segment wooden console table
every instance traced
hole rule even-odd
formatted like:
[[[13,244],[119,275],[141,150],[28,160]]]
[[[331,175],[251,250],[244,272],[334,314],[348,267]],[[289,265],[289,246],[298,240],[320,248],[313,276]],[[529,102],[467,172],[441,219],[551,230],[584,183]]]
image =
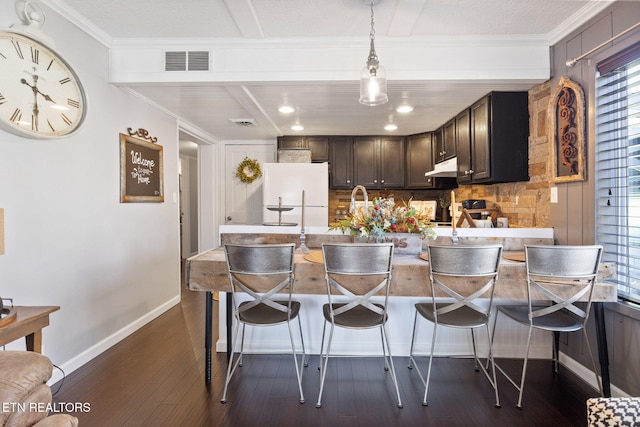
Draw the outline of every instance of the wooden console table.
[[[0,327],[0,345],[4,345],[14,341],[25,336],[26,346],[26,350],[41,353],[42,349],[42,328],[49,326],[49,317],[50,313],[60,310],[60,306],[16,306],[12,309],[16,312],[15,318],[10,322]]]

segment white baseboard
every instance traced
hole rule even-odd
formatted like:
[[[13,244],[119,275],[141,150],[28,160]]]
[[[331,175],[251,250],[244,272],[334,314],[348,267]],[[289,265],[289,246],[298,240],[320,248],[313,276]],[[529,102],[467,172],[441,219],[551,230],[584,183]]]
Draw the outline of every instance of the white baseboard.
[[[175,296],[160,306],[122,328],[71,359],[60,365],[60,367],[64,372],[67,375],[79,368],[108,349],[133,333],[171,308],[180,303],[180,295]],[[53,374],[48,383],[51,386],[63,378],[63,374],[59,370],[54,368]]]
[[[597,397],[598,386],[596,380],[594,372],[565,354],[561,352],[559,355],[560,357],[560,363],[562,364],[594,389],[594,397]],[[611,384],[611,393],[612,397],[629,397],[631,396],[621,389]]]
[[[375,341],[357,341],[347,342],[334,340],[332,347],[332,353],[336,355],[363,356],[375,356],[381,354],[381,346],[378,336]],[[248,354],[277,354],[290,352],[290,341],[283,335],[282,339],[276,340],[272,339],[257,341],[246,340],[244,352]],[[453,341],[437,347],[434,356],[441,357],[472,357],[472,348],[465,341],[457,342]],[[501,345],[494,348],[496,358],[523,358],[523,346],[512,345]],[[410,347],[410,341],[391,342],[391,351],[393,356],[407,357]],[[530,359],[544,359],[549,357],[551,346],[532,346],[529,355]],[[215,344],[215,351],[223,353],[227,351],[226,333],[221,333]],[[316,341],[305,339],[307,354],[319,354],[320,341]],[[424,356],[429,354],[427,343],[423,342],[414,349],[415,354]],[[478,345],[478,355],[483,359],[487,354],[487,348],[483,345]]]

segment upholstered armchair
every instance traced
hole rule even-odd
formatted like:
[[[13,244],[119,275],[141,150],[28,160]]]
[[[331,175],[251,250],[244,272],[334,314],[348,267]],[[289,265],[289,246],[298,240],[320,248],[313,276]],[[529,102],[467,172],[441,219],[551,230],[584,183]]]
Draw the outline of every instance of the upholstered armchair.
[[[606,398],[600,397],[598,398],[591,398],[587,400],[587,419],[589,427],[632,427],[637,426],[640,421],[640,397],[614,397]]]
[[[51,377],[53,368],[52,362],[47,357],[35,352],[23,351],[0,351],[0,427],[78,427],[78,419],[67,414],[57,414],[48,416],[47,406],[52,403],[52,394],[47,382]]]

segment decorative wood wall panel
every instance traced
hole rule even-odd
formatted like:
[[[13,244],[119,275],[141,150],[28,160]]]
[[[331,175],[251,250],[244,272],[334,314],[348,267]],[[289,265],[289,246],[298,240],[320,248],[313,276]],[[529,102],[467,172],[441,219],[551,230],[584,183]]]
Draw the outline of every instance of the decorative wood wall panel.
[[[554,183],[563,182],[582,181],[586,180],[586,164],[585,127],[585,100],[583,91],[580,85],[563,75],[550,100],[549,109],[549,139],[552,145],[552,174]]]

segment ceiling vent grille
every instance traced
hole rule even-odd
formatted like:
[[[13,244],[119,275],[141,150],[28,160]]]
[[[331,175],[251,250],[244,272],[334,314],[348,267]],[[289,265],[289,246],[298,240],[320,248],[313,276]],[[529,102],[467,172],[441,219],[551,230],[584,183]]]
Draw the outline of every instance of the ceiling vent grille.
[[[247,127],[254,126],[255,124],[255,119],[251,118],[231,118],[233,119],[228,119],[235,124],[240,127]]]
[[[165,71],[209,71],[209,66],[210,58],[209,51],[171,51],[169,52],[165,52]]]
[[[189,51],[188,54],[188,67],[189,71],[209,71],[209,51]]]
[[[186,59],[187,53],[183,51],[184,52],[177,52],[165,52],[165,71],[186,71]]]

